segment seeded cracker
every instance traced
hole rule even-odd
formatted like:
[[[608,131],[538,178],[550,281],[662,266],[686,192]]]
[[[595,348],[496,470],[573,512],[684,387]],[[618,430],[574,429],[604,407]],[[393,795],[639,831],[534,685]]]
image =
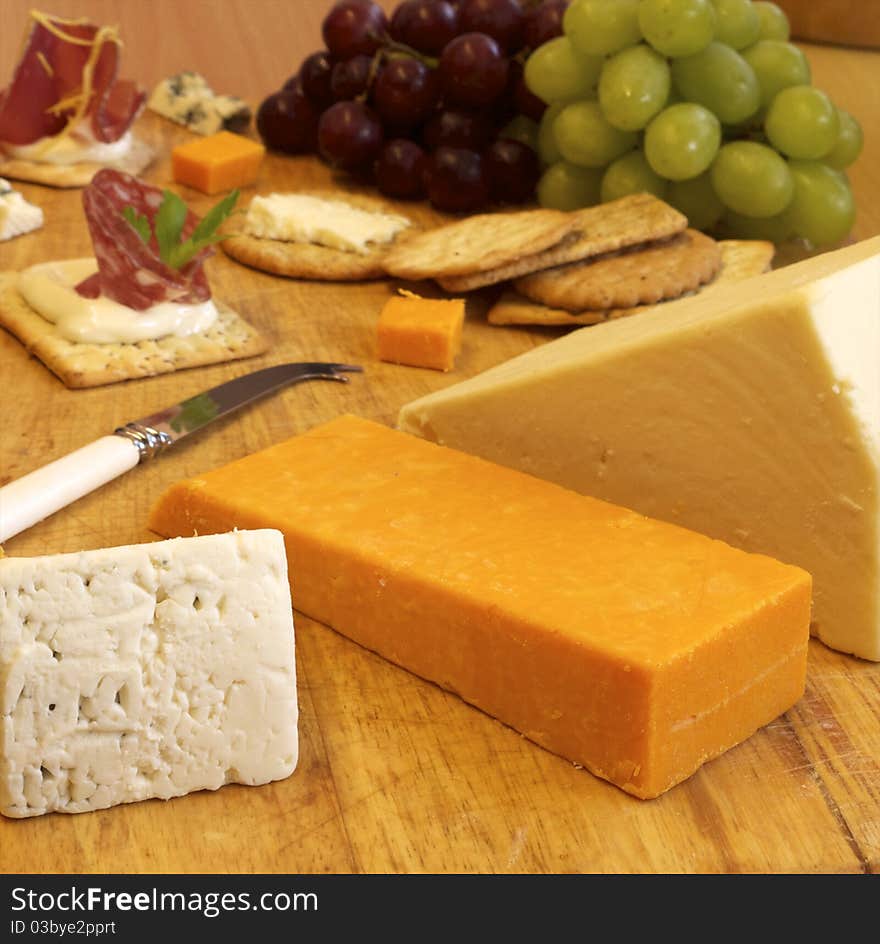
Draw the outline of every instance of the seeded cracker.
[[[263,353],[267,348],[267,342],[259,333],[231,309],[215,299],[219,314],[217,321],[205,332],[184,337],[169,336],[155,341],[98,344],[70,342],[58,333],[55,326],[30,308],[16,290],[17,272],[0,272],[0,324],[13,334],[69,388],[88,388],[200,366],[250,357]]]
[[[385,259],[385,268],[388,275],[408,280],[437,279],[486,272],[557,245],[577,229],[577,221],[574,214],[554,210],[534,209],[525,211],[479,214],[459,220],[399,241]]]
[[[61,188],[75,188],[87,186],[95,174],[104,167],[111,167],[138,177],[156,158],[157,153],[153,146],[140,138],[133,137],[131,151],[118,161],[104,163],[92,162],[84,162],[67,165],[60,165],[16,159],[0,159],[0,175],[11,179]]]
[[[591,325],[618,318],[649,311],[657,306],[643,305],[623,308],[570,312],[564,309],[549,307],[529,300],[512,290],[506,290],[488,313],[488,322],[497,325],[577,326]],[[716,287],[755,276],[769,270],[775,250],[772,242],[745,240],[725,240],[718,243],[721,251],[721,267],[715,278],[698,290],[700,295],[709,293]]]
[[[612,201],[566,214],[575,221],[575,230],[579,233],[543,252],[531,253],[489,270],[471,275],[439,278],[440,284],[447,292],[458,293],[505,281],[549,268],[579,261],[632,246],[668,238],[683,232],[687,226],[687,218],[665,202],[648,193],[638,193]]]
[[[390,245],[377,245],[367,254],[345,251],[316,244],[292,242],[258,237],[236,232],[219,244],[226,254],[244,265],[276,275],[292,278],[327,281],[365,281],[386,278],[384,262],[390,250],[396,243],[419,228],[410,218],[410,226],[399,234]],[[365,195],[326,190],[307,190],[303,194],[348,203],[362,210],[386,213],[403,216],[396,207]],[[225,229],[230,233],[242,223],[233,220]]]

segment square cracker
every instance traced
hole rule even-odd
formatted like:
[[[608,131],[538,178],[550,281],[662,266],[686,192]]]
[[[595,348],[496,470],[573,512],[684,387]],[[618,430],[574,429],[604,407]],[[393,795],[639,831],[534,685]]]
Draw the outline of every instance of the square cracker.
[[[27,182],[41,184],[59,188],[75,188],[87,186],[95,174],[104,167],[111,167],[137,176],[149,166],[157,156],[157,152],[152,145],[133,135],[131,150],[117,161],[104,163],[94,162],[84,162],[66,165],[52,164],[11,158],[7,159],[0,159],[0,176]]]
[[[506,290],[488,312],[488,322],[498,325],[572,326],[590,325],[651,310],[656,305],[642,305],[626,308],[581,311],[576,313],[549,307],[527,300],[512,290]],[[758,275],[769,270],[776,246],[770,242],[754,240],[723,240],[718,243],[721,250],[721,268],[713,281],[703,286],[698,290],[700,294],[710,293],[713,288]]]
[[[388,275],[402,279],[419,280],[431,278],[439,281],[445,278],[489,271],[557,245],[577,228],[577,220],[574,214],[548,209],[532,209],[521,211],[476,214],[400,240],[385,257],[385,270]]]
[[[73,343],[61,336],[55,327],[32,309],[16,290],[18,272],[0,272],[0,324],[15,336],[70,388],[88,388],[200,366],[255,356],[267,350],[267,342],[258,332],[227,306],[215,299],[219,314],[217,321],[205,332],[183,337],[170,336],[157,340],[132,343]]]
[[[572,211],[568,214],[575,222],[574,231],[579,233],[542,252],[527,254],[492,269],[474,274],[439,279],[442,288],[452,293],[467,291],[519,277],[549,268],[576,262],[643,243],[670,238],[683,232],[687,227],[687,218],[673,207],[649,193],[636,193],[619,199],[580,210]]]
[[[255,269],[290,278],[326,281],[366,281],[386,278],[384,262],[389,250],[397,241],[418,230],[418,226],[411,218],[386,202],[370,196],[351,192],[309,189],[297,193],[345,203],[364,211],[386,213],[408,219],[411,225],[401,232],[389,246],[375,246],[367,253],[350,252],[316,244],[287,241],[258,237],[234,231],[235,223],[227,224],[225,230],[227,237],[219,244],[224,252],[236,261]]]

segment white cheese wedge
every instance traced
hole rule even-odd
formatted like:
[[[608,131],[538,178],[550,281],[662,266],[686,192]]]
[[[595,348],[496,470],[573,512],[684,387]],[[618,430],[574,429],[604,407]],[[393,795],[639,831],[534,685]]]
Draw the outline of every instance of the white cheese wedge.
[[[184,71],[163,80],[155,87],[148,101],[148,107],[157,113],[200,134],[207,135],[226,130],[237,132],[245,131],[252,115],[249,106],[239,97],[216,94],[202,75],[193,71]]]
[[[5,241],[17,236],[26,234],[42,227],[44,222],[44,215],[41,208],[30,203],[4,179],[0,177],[0,241]]]
[[[880,658],[880,243],[880,236],[716,291],[660,306],[647,314],[580,329],[477,376],[403,406],[398,418],[399,428],[607,500],[803,567],[814,575],[814,634],[831,647],[872,661]]]
[[[294,656],[294,630],[283,537],[277,530],[245,531],[28,559],[0,558],[0,812],[9,817],[26,817],[51,812],[78,813],[151,798],[171,798],[233,782],[254,785],[285,778],[295,770],[298,756],[297,701]]]
[[[411,224],[405,217],[381,212],[367,211],[340,200],[326,199],[305,194],[273,193],[267,196],[255,196],[249,205],[244,226],[245,233],[256,237],[284,241],[316,244],[348,252],[367,254],[376,246],[389,244],[397,234]]]

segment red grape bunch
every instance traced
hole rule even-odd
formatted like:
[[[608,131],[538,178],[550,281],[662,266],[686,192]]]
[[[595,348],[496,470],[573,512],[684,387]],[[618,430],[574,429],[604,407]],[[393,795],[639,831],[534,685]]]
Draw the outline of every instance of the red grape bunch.
[[[547,106],[526,87],[522,66],[531,51],[560,34],[567,0],[402,0],[389,16],[373,0],[340,0],[330,10],[321,25],[325,48],[307,55],[296,73],[260,104],[256,126],[267,148],[289,154],[317,153],[324,161],[396,199],[428,199],[438,210],[469,213],[492,204],[517,204],[533,200],[541,168],[537,153],[538,122]]]

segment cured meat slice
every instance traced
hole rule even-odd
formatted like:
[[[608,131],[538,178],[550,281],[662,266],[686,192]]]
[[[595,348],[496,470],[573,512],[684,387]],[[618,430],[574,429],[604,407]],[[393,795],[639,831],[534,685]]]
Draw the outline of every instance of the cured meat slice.
[[[202,264],[214,251],[212,247],[204,248],[178,271],[161,260],[155,234],[155,220],[163,198],[162,190],[115,169],[101,169],[83,191],[83,204],[99,271],[75,287],[80,295],[91,298],[103,295],[131,308],[141,311],[161,302],[197,304],[211,299],[211,292]],[[153,234],[146,243],[123,215],[124,207],[131,207],[137,215],[147,217]],[[182,231],[183,240],[190,236],[201,219],[189,210]]]
[[[15,70],[9,86],[0,93],[0,142],[21,147],[84,126],[94,139],[105,143],[119,140],[146,104],[146,93],[129,80],[118,80],[120,41],[115,28],[95,26],[84,20],[67,20],[33,12],[34,22],[27,37],[24,52]]]

